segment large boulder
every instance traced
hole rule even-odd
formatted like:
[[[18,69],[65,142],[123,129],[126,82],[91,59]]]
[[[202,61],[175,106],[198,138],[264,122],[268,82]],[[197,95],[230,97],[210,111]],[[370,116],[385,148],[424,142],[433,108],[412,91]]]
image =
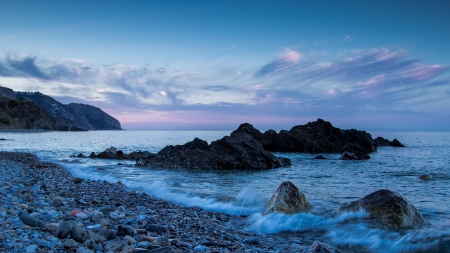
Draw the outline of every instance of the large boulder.
[[[269,202],[266,205],[264,214],[268,214],[274,212],[280,212],[288,214],[292,214],[302,212],[308,212],[312,207],[310,203],[307,200],[304,194],[300,192],[298,188],[294,184],[289,181],[286,181],[281,184],[273,195]]]
[[[386,189],[382,189],[368,195],[361,199],[340,207],[339,212],[349,211],[353,211],[355,212],[362,208],[370,214],[370,218],[374,220],[383,227],[392,228],[402,228],[425,224],[425,220],[416,208],[406,199],[397,193]]]
[[[290,160],[286,158],[277,157],[268,151],[264,150],[263,146],[259,140],[263,134],[251,125],[246,123],[241,125],[238,129],[232,132],[230,136],[226,136],[219,140],[212,142],[209,146],[206,141],[196,138],[194,140],[183,145],[167,146],[155,155],[151,155],[137,159],[136,166],[149,166],[173,169],[205,169],[209,170],[234,169],[265,170],[290,165]]]

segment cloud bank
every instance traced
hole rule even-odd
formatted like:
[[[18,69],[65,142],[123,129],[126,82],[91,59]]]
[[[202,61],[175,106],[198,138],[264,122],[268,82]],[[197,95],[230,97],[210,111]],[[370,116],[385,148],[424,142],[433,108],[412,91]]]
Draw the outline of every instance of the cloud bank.
[[[245,69],[231,66],[210,69],[186,70],[153,65],[136,67],[117,64],[93,66],[82,60],[72,59],[46,59],[35,56],[20,56],[8,54],[0,57],[0,85],[23,91],[39,91],[59,98],[65,102],[82,102],[99,106],[126,123],[140,125],[155,123],[163,125],[180,124],[197,126],[204,125],[223,125],[232,128],[245,121],[271,127],[285,127],[321,117],[331,121],[345,123],[355,119],[368,120],[367,125],[376,124],[382,129],[386,119],[396,119],[399,130],[407,118],[419,127],[424,119],[444,125],[442,117],[449,118],[449,84],[448,65],[427,65],[420,59],[413,58],[404,50],[392,50],[385,48],[376,48],[365,50],[352,50],[333,56],[315,53],[306,54],[286,47],[276,58],[263,64]]]

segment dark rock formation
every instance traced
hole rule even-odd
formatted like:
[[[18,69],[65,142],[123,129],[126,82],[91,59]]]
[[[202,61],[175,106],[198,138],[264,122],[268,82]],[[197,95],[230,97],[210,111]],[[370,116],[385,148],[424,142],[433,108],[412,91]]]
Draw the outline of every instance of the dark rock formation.
[[[374,142],[379,146],[385,146],[402,147],[406,147],[396,139],[392,140],[394,141],[389,141],[389,140],[382,137],[378,137],[374,139]]]
[[[136,166],[148,166],[177,169],[179,168],[192,169],[206,169],[210,170],[223,169],[242,169],[259,170],[270,169],[290,165],[290,159],[277,157],[264,149],[260,141],[262,133],[249,124],[246,123],[241,125],[238,129],[232,132],[230,136],[226,136],[219,140],[212,142],[209,146],[206,141],[196,138],[194,140],[183,145],[171,146],[167,146],[155,155],[151,155],[147,157],[143,157],[137,161]]]
[[[262,142],[266,150],[277,152],[297,152],[320,153],[340,153],[345,145],[349,143],[356,143],[368,151],[368,153],[376,151],[376,147],[373,142],[372,136],[368,133],[364,131],[359,131],[354,129],[348,130],[342,130],[333,126],[330,122],[319,119],[317,121],[311,122],[304,125],[300,125],[293,127],[290,131],[282,130],[276,136],[273,130],[270,130],[262,135]]]
[[[93,151],[89,156],[89,158],[113,159],[120,160],[137,160],[142,157],[148,157],[153,155],[154,156],[155,154],[147,152],[139,151],[135,151],[128,154],[124,153],[122,150],[118,150],[118,149],[114,147],[110,147],[104,151],[97,154],[96,155]],[[79,157],[84,157],[84,155],[80,154],[76,156]]]
[[[406,147],[396,139],[395,138],[392,142],[392,146],[395,147]]]
[[[266,205],[264,214],[268,214],[276,211],[288,214],[292,214],[301,212],[305,212],[309,211],[312,207],[308,201],[303,193],[301,193],[295,185],[289,181],[282,183],[278,188],[269,201]]]
[[[38,92],[15,92],[16,97],[19,99],[25,99],[36,103],[43,109],[51,115],[55,122],[55,130],[68,131],[97,130],[121,130],[120,123],[116,119],[105,113],[99,108],[93,106],[73,103],[68,105],[65,105],[57,101],[51,97]]]
[[[4,97],[0,97],[0,129],[36,129],[55,130],[55,122],[53,118],[44,110],[36,103],[24,100],[19,100],[11,99]]]
[[[398,193],[383,189],[370,194],[359,200],[355,201],[343,206],[339,210],[339,212],[348,211],[357,211],[361,208],[370,213],[370,218],[374,220],[383,227],[392,228],[402,228],[425,224],[425,220],[419,212],[409,201],[398,194]]]
[[[342,160],[359,160],[370,159],[370,156],[368,155],[368,151],[357,143],[348,143],[342,148],[342,152],[340,158]]]

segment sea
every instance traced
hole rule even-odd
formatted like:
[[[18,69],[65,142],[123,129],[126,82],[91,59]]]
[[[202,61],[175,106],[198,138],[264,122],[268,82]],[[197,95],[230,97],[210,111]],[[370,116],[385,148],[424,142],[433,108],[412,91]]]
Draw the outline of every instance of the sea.
[[[326,160],[313,159],[319,154],[299,153],[276,153],[276,155],[291,158],[291,167],[257,171],[236,170],[224,171],[187,171],[135,166],[133,161],[78,158],[78,154],[88,155],[92,152],[98,153],[112,146],[126,153],[134,151],[147,151],[156,153],[166,146],[183,144],[197,137],[210,143],[232,133],[227,131],[100,131],[78,132],[32,132],[0,132],[0,138],[7,139],[0,142],[0,150],[35,153],[41,159],[61,164],[78,177],[93,180],[120,181],[132,189],[160,198],[187,206],[197,206],[209,210],[246,218],[240,223],[242,229],[266,235],[277,236],[298,244],[315,239],[332,244],[350,252],[450,252],[449,238],[450,234],[450,132],[370,132],[373,137],[381,136],[390,140],[397,138],[406,148],[379,147],[369,160],[357,161],[339,160],[339,154],[322,154]],[[364,210],[352,213],[337,214],[340,206],[359,199],[380,189],[388,189],[398,193],[410,201],[425,218],[426,224],[420,227],[401,229],[382,229],[366,223],[368,215]],[[312,212],[288,215],[280,213],[263,215],[265,205],[281,183],[289,180],[295,184],[313,206]],[[424,173],[432,176],[431,180],[418,179]]]

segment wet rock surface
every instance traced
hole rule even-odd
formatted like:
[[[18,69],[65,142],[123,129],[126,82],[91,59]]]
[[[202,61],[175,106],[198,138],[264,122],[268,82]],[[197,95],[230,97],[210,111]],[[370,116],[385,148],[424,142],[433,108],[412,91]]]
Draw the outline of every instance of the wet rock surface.
[[[135,164],[139,166],[149,166],[173,169],[192,169],[215,170],[237,169],[260,170],[276,168],[291,165],[290,159],[287,158],[277,157],[270,152],[265,150],[260,141],[255,138],[263,134],[251,125],[246,123],[241,125],[238,129],[232,132],[230,136],[226,136],[219,140],[212,142],[209,146],[206,141],[196,138],[194,140],[183,145],[167,146],[156,154],[141,158]]]
[[[350,211],[357,211],[361,208],[368,212],[373,220],[375,220],[378,225],[389,228],[400,228],[416,226],[425,224],[425,221],[423,217],[419,212],[408,200],[397,193],[389,190],[383,189],[370,194],[359,200],[355,201],[343,206],[339,210],[339,212]]]
[[[266,205],[264,214],[268,214],[274,212],[280,212],[288,214],[293,214],[301,212],[307,212],[312,209],[311,205],[307,200],[304,194],[300,192],[298,188],[291,182],[287,181],[282,183],[278,188],[269,201]]]
[[[242,230],[234,224],[241,224],[242,218],[220,213],[206,211],[197,207],[186,207],[127,189],[121,182],[111,183],[104,181],[78,180],[63,168],[56,164],[40,161],[35,155],[23,153],[0,152],[0,252],[146,252],[291,252],[306,249],[313,241],[305,241],[303,245],[292,246],[292,243],[276,236],[257,234]],[[30,193],[18,198],[19,189],[27,189]],[[125,215],[113,216],[118,218],[113,220],[111,213]]]

